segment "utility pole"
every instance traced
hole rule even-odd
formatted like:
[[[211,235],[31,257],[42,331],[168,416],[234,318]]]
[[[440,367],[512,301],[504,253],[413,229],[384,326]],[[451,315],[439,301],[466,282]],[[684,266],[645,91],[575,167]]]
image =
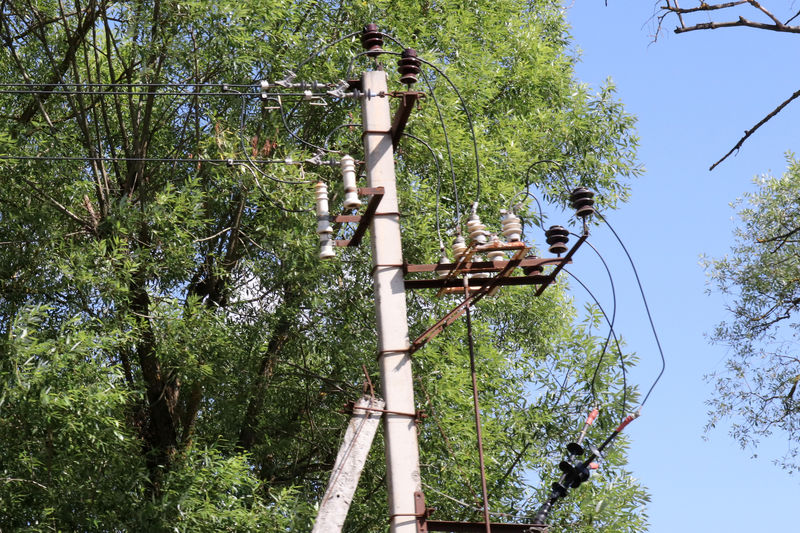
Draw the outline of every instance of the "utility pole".
[[[364,149],[368,187],[384,187],[384,195],[370,224],[380,372],[386,412],[384,420],[390,529],[391,533],[416,533],[415,492],[421,491],[414,395],[409,341],[399,214],[395,174],[391,116],[387,86],[387,76],[385,71],[367,71],[362,78],[362,116]]]

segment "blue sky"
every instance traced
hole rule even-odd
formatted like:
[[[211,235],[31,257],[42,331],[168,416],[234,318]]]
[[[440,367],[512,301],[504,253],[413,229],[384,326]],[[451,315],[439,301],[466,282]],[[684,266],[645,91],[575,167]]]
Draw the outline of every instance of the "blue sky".
[[[729,204],[753,187],[752,178],[768,171],[779,175],[785,167],[784,152],[798,146],[798,102],[759,130],[737,154],[709,173],[708,167],[732,147],[743,133],[800,86],[800,73],[796,67],[800,37],[738,28],[673,35],[674,20],[670,20],[659,39],[652,43],[654,1],[613,0],[584,0],[567,9],[574,43],[582,58],[576,77],[598,88],[609,76],[617,86],[619,98],[638,119],[637,129],[641,140],[640,159],[647,173],[634,184],[631,202],[607,216],[634,257],[667,358],[667,372],[640,417],[630,428],[632,473],[651,491],[650,531],[657,533],[680,530],[737,533],[775,530],[794,531],[797,527],[792,511],[800,481],[770,463],[787,448],[780,436],[756,449],[743,450],[727,436],[726,427],[719,427],[703,439],[708,397],[713,389],[702,376],[723,369],[727,349],[710,345],[705,337],[725,315],[725,300],[717,294],[708,295],[705,275],[699,263],[701,254],[719,257],[731,247],[735,213]],[[632,377],[645,391],[659,370],[659,359],[629,265],[607,231],[598,228],[591,239],[612,265],[619,301],[617,327],[642,360]],[[572,268],[610,308],[611,299],[602,267],[586,252]]]

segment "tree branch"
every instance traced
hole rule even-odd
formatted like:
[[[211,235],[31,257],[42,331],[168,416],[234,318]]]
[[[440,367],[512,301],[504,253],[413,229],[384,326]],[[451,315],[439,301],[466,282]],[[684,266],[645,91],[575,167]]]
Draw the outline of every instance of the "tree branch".
[[[789,98],[784,101],[771,112],[767,115],[752,128],[749,130],[745,130],[745,134],[734,146],[734,147],[719,160],[710,166],[709,171],[711,171],[718,165],[730,156],[734,152],[740,149],[744,142],[757,130],[776,115],[791,102],[799,97],[800,97],[800,89],[792,94]]]

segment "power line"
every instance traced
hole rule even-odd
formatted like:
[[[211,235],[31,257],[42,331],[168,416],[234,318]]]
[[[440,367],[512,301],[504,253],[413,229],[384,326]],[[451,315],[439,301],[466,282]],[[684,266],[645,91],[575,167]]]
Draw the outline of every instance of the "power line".
[[[116,162],[126,161],[127,162],[153,162],[176,163],[196,163],[229,164],[254,163],[263,164],[278,164],[299,165],[305,163],[301,161],[294,161],[283,159],[256,159],[258,160],[230,158],[226,159],[204,158],[169,158],[147,157],[79,156],[34,156],[12,155],[0,155],[0,160],[41,161],[81,161],[86,162],[93,161]]]
[[[635,264],[625,245],[617,233],[607,220],[602,215],[598,210],[596,213],[600,218],[609,228],[622,248],[626,255],[634,273],[642,300],[644,305],[651,329],[657,346],[661,361],[661,368],[657,376],[649,389],[640,405],[645,405],[655,387],[663,376],[666,366],[666,362],[664,354],[647,301]]]

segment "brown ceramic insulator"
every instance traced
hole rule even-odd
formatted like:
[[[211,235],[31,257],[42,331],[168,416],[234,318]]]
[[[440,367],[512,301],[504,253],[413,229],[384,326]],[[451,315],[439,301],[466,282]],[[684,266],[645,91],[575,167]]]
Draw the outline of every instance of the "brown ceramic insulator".
[[[576,215],[581,218],[587,217],[595,213],[593,206],[594,204],[594,192],[585,187],[578,187],[572,191],[570,198],[572,206],[576,211]]]
[[[523,273],[528,276],[542,273],[545,268],[541,265],[531,266],[523,267]],[[535,259],[537,256],[527,256],[526,259]]]
[[[546,242],[550,245],[549,250],[551,253],[559,255],[566,252],[567,248],[566,244],[569,239],[569,233],[567,229],[558,225],[553,225],[545,232]]]
[[[399,81],[402,83],[409,86],[417,82],[421,63],[417,56],[417,53],[415,49],[408,48],[403,50],[401,57],[398,61],[398,71],[401,76]]]
[[[367,55],[371,57],[377,56],[379,51],[382,50],[383,42],[383,37],[376,24],[370,23],[365,26],[361,35],[361,42],[364,49],[368,52]]]

